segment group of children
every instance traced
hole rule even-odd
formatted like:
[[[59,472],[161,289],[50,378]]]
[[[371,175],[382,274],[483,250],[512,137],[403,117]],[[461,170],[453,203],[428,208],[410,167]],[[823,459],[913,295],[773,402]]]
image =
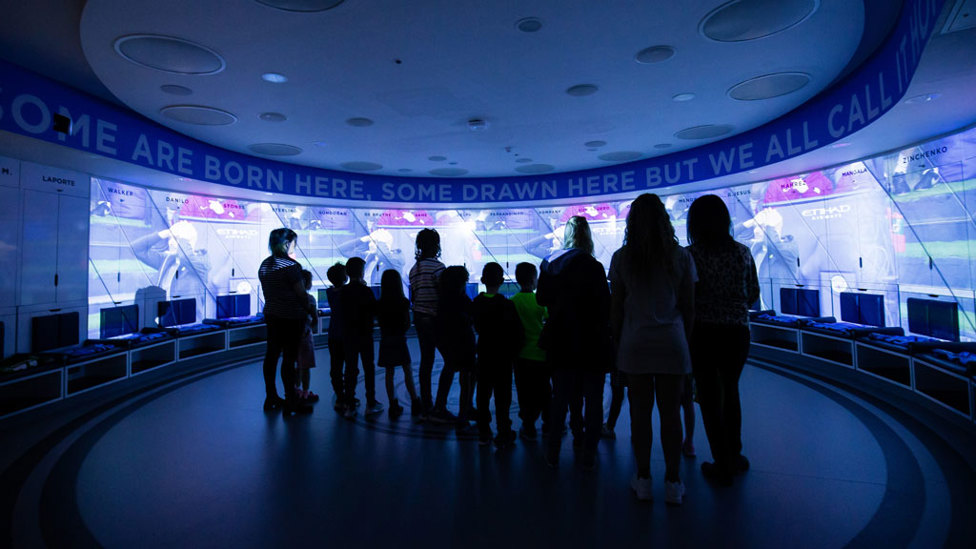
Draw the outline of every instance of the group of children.
[[[327,270],[327,277],[332,285],[326,292],[332,313],[328,334],[331,382],[336,396],[334,409],[348,418],[355,417],[360,401],[355,397],[361,361],[365,376],[366,415],[377,414],[385,408],[376,398],[375,383],[373,327],[378,323],[381,332],[377,364],[384,369],[390,419],[395,419],[405,411],[396,397],[394,382],[396,369],[402,367],[412,415],[435,422],[455,422],[467,426],[476,421],[481,445],[511,446],[516,437],[510,417],[513,373],[519,398],[522,436],[532,439],[537,436],[536,423],[541,416],[545,433],[551,394],[550,375],[543,350],[537,345],[547,310],[537,304],[534,292],[537,281],[536,267],[529,263],[518,263],[515,275],[521,291],[510,300],[499,292],[505,278],[501,265],[492,261],[483,267],[481,281],[486,290],[472,301],[465,292],[470,273],[462,266],[449,266],[440,274],[438,283],[437,346],[443,358],[449,386],[458,372],[461,389],[460,409],[457,417],[445,410],[427,409],[417,395],[406,338],[410,324],[410,301],[405,297],[400,272],[391,269],[383,272],[378,301],[364,279],[364,260],[353,256],[344,265],[338,263]],[[299,395],[311,400],[319,398],[309,390],[308,367],[315,367],[310,324],[299,357]],[[497,436],[492,433],[489,406],[492,395],[495,399]],[[311,288],[311,275],[306,274],[306,288]]]

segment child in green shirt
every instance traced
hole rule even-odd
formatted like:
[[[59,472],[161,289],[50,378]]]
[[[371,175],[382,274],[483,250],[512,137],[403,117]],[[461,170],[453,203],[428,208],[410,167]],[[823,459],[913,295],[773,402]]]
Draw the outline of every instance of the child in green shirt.
[[[524,329],[524,342],[517,358],[515,369],[515,381],[519,404],[519,414],[522,421],[520,436],[526,439],[535,439],[537,435],[535,423],[541,414],[543,425],[543,433],[548,432],[549,412],[551,397],[551,372],[546,361],[546,352],[537,345],[544,321],[548,317],[545,307],[538,305],[534,291],[537,283],[537,270],[533,264],[524,262],[517,264],[515,274],[521,291],[511,298]]]

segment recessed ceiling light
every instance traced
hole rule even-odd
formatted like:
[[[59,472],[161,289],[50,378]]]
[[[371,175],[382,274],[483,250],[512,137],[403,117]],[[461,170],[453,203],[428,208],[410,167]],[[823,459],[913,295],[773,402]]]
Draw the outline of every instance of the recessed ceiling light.
[[[903,101],[904,104],[922,104],[930,102],[942,96],[938,93],[928,93],[930,94],[925,94],[914,96],[910,98]]]
[[[667,149],[672,147],[672,144],[668,143],[660,143],[654,145],[654,148],[659,149]]]
[[[428,160],[438,162],[447,160],[447,157],[438,155],[428,156]]]
[[[693,93],[680,93],[673,96],[672,100],[676,102],[684,102],[692,100],[697,96]]]
[[[730,133],[733,128],[729,125],[702,125],[687,128],[679,131],[674,134],[676,138],[691,140],[704,139],[708,139],[721,136]]]
[[[653,46],[640,51],[635,56],[635,62],[642,64],[651,64],[661,62],[671,58],[675,52],[673,47],[660,45],[662,46]]]
[[[329,10],[343,3],[344,0],[255,0],[259,3],[267,6],[286,11],[299,12],[317,12]]]
[[[265,81],[272,83],[284,83],[288,81],[287,77],[279,73],[269,72],[261,75],[261,78]]]
[[[354,127],[367,127],[373,125],[374,123],[372,119],[361,117],[354,117],[346,120],[347,124]]]
[[[531,158],[523,157],[515,160],[516,163],[529,163],[533,161]]]
[[[482,131],[488,129],[488,122],[483,119],[470,119],[467,123],[469,129],[473,131]]]
[[[408,173],[413,171],[412,169],[406,168],[402,168],[398,169],[398,172],[403,173]]]
[[[515,26],[519,31],[527,33],[533,33],[538,31],[543,27],[541,20],[535,17],[527,17],[517,21]]]
[[[318,147],[327,147],[328,145],[328,143],[324,141],[316,141],[312,144]]]
[[[597,148],[605,146],[607,143],[606,141],[598,140],[592,140],[594,141],[589,141],[585,143],[584,144],[585,147],[592,148]]]
[[[737,1],[725,3],[708,14],[700,21],[699,28],[700,33],[711,40],[722,42],[737,42],[753,40],[769,36],[798,25],[811,16],[819,8],[820,0],[778,0],[774,2],[750,1]]]
[[[528,165],[516,167],[515,170],[520,173],[527,174],[537,174],[550,172],[556,169],[554,166],[547,164],[528,164]]]
[[[634,151],[616,151],[599,155],[598,158],[605,161],[612,162],[622,162],[639,159],[642,155],[640,152]]]
[[[764,100],[789,94],[799,90],[812,82],[809,74],[798,72],[782,72],[757,77],[744,81],[730,88],[727,93],[733,99],[744,101]]]
[[[847,142],[839,142],[831,145],[831,148],[842,148],[847,147],[851,145],[851,143]]]
[[[160,86],[161,91],[171,95],[184,96],[190,95],[194,92],[189,88],[184,86],[169,84]]]
[[[124,58],[141,66],[170,73],[192,75],[205,75],[218,73],[226,67],[224,59],[210,48],[176,37],[157,35],[139,34],[120,37],[114,43],[115,51]]]
[[[287,118],[284,114],[275,112],[266,112],[259,115],[260,119],[271,122],[281,122],[287,120]]]
[[[597,92],[599,88],[595,85],[589,84],[581,84],[570,87],[566,91],[567,94],[578,97],[591,95]]]
[[[452,161],[447,164],[452,165],[456,165],[459,163],[455,161]]]
[[[190,124],[215,126],[232,124],[238,120],[236,116],[226,111],[212,107],[197,105],[173,105],[162,108],[160,112],[163,116],[176,121]]]
[[[364,161],[352,161],[343,163],[340,165],[343,169],[351,171],[376,171],[382,169],[382,165],[376,163]]]
[[[248,145],[248,149],[253,152],[259,154],[273,156],[292,156],[301,154],[302,150],[301,148],[286,144],[274,143],[260,143]]]

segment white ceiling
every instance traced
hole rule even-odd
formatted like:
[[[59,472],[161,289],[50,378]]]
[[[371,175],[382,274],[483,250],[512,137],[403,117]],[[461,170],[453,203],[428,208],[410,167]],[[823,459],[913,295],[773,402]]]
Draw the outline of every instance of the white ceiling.
[[[763,39],[721,43],[705,37],[699,28],[706,16],[727,1],[713,0],[604,2],[591,0],[531,1],[397,0],[347,1],[332,10],[315,13],[295,13],[241,0],[134,2],[130,0],[88,0],[81,21],[81,41],[86,58],[101,82],[128,107],[170,128],[209,143],[247,154],[252,143],[279,143],[301,148],[303,153],[280,160],[340,170],[348,163],[370,163],[382,166],[376,173],[424,175],[438,168],[464,169],[468,176],[512,176],[528,166],[548,165],[559,172],[612,164],[598,158],[608,153],[619,162],[693,147],[716,139],[677,139],[674,134],[689,127],[728,124],[734,134],[759,126],[797,107],[827,86],[844,68],[857,49],[864,24],[864,4],[847,0],[777,0],[816,10],[799,24]],[[174,74],[138,65],[119,55],[113,45],[119,37],[140,33],[178,37],[216,51],[227,64],[220,73],[207,75]],[[726,95],[731,87],[756,77],[783,72],[808,74],[812,82],[794,93],[759,101],[738,101]],[[238,121],[224,126],[201,126],[170,120],[160,110],[171,105],[201,105],[232,113]],[[636,52],[658,44],[672,47],[675,56],[657,64],[636,63]],[[519,32],[515,23],[532,15],[543,23],[538,33]],[[568,95],[566,89],[581,84],[596,85],[598,92],[582,97]],[[173,83],[193,90],[189,96],[169,96],[159,87]],[[271,84],[259,78],[270,71],[289,78],[286,84]],[[475,133],[466,126],[469,119],[487,120],[488,128]],[[352,127],[345,120],[360,117],[374,121],[370,127]],[[286,115],[285,122],[265,121],[258,116],[268,112]],[[694,100],[675,103],[673,95],[693,92]],[[586,147],[593,140],[607,145]],[[733,20],[745,28],[752,22]]]
[[[182,133],[247,155],[253,143],[284,143],[302,148],[301,155],[276,159],[338,170],[346,162],[369,162],[384,166],[377,173],[422,177],[439,168],[465,169],[467,176],[513,176],[516,168],[545,164],[562,171],[608,165],[599,155],[632,150],[648,158],[715,140],[679,140],[673,134],[687,127],[728,123],[736,134],[770,121],[806,101],[870,53],[901,3],[888,0],[820,0],[814,13],[800,24],[768,37],[747,42],[721,43],[708,39],[699,31],[703,19],[726,1],[601,2],[594,0],[476,2],[348,0],[332,10],[312,14],[281,11],[250,0],[139,2],[116,0],[37,0],[30,2],[0,1],[0,56],[93,94],[127,106]],[[938,100],[921,105],[902,104],[851,139],[849,148],[820,150],[761,170],[694,185],[704,188],[793,173],[863,157],[960,128],[976,120],[976,36],[974,28],[943,35],[940,21],[906,97],[927,93],[941,93]],[[215,50],[227,64],[221,73],[203,76],[177,75],[143,67],[122,58],[112,46],[117,38],[135,33],[175,36]],[[729,88],[752,77],[779,72],[809,73],[812,82],[795,93],[760,101],[736,101],[727,95]],[[195,126],[161,116],[160,109],[173,104],[206,105],[234,113],[238,121],[228,126]],[[674,57],[655,65],[634,62],[636,52],[657,44],[675,48]],[[537,33],[520,33],[515,22],[533,15],[544,24]],[[565,89],[582,83],[599,86],[594,95],[573,97]],[[188,97],[165,94],[159,86],[176,83],[194,91]],[[261,81],[260,74],[271,71],[287,75],[289,82],[278,85]],[[487,120],[488,129],[473,133],[465,124],[471,117]],[[352,117],[369,117],[375,124],[356,128],[345,122]],[[284,113],[288,120],[269,123],[258,116],[266,112]],[[672,102],[676,93],[695,93],[692,101]],[[586,147],[588,141],[607,141],[606,146]],[[784,3],[752,0],[758,6]],[[941,20],[955,7],[949,1]]]

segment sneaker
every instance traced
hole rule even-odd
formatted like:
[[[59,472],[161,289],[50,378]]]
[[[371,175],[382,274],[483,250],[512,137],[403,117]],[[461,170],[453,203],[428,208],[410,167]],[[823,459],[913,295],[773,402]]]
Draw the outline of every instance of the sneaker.
[[[488,433],[480,434],[479,437],[479,446],[487,446],[491,444],[493,440],[493,438],[490,431]]]
[[[739,474],[749,470],[751,464],[748,459],[744,456],[740,454],[734,459],[735,474]]]
[[[653,500],[652,489],[652,482],[650,478],[639,478],[636,474],[632,477],[630,485],[638,500],[643,501],[647,501],[649,502]]]
[[[537,432],[534,426],[530,425],[523,425],[519,430],[519,436],[526,440],[535,440],[537,437]]]
[[[312,406],[300,400],[296,399],[294,400],[285,400],[282,406],[282,410],[284,414],[308,414],[312,412]]]
[[[415,417],[421,417],[421,418],[425,416],[425,409],[420,399],[411,399],[411,415]]]
[[[666,504],[674,506],[680,506],[683,502],[683,497],[685,493],[685,488],[682,482],[680,480],[677,482],[665,482],[665,488],[666,492],[665,499]]]
[[[398,418],[404,411],[403,407],[399,405],[398,401],[394,399],[389,408],[388,413],[391,420]]]
[[[572,447],[575,449],[579,449],[583,447],[583,437],[584,436],[580,435],[578,436],[574,436],[573,438]]]
[[[516,439],[516,432],[511,430],[506,433],[499,432],[497,436],[495,437],[494,442],[497,448],[501,449],[510,447],[514,446],[514,443]]]
[[[733,482],[732,474],[712,462],[703,462],[701,465],[701,470],[704,477],[709,480],[721,486],[731,486]]]
[[[357,413],[357,410],[355,406],[347,406],[344,412],[344,417],[347,419],[351,419],[355,417]]]
[[[616,436],[615,433],[614,428],[608,424],[603,424],[601,431],[601,437],[606,439],[615,440]]]
[[[457,416],[445,409],[437,409],[435,408],[429,412],[428,418],[431,422],[445,424],[454,423],[456,424],[458,420]]]
[[[264,402],[263,407],[263,411],[273,411],[283,408],[284,400],[277,396],[272,397],[267,397]]]
[[[382,412],[384,408],[383,404],[377,401],[367,404],[367,407],[364,412],[365,415],[371,415],[376,414]]]
[[[582,460],[582,466],[584,471],[591,471],[595,470],[596,466],[596,453],[591,454],[585,451]]]
[[[320,396],[311,391],[306,391],[304,394],[304,400],[310,403],[315,403],[320,400]]]
[[[544,454],[544,458],[546,466],[550,469],[556,469],[558,465],[558,453],[552,454],[547,450]]]
[[[696,457],[696,451],[693,442],[689,440],[682,444],[682,452],[685,458],[692,458]]]

